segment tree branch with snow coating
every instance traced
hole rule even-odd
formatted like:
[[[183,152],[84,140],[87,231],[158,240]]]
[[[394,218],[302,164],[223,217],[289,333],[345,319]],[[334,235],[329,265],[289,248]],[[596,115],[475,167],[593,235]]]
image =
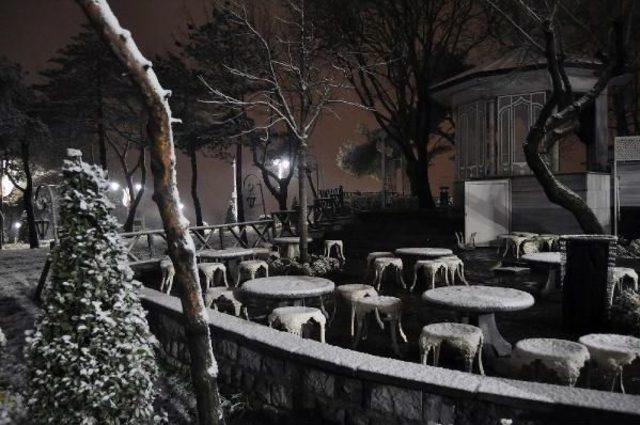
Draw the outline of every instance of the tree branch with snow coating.
[[[162,87],[152,67],[152,63],[143,56],[128,30],[123,29],[106,0],[76,0],[93,26],[125,66],[141,94],[147,109],[149,118],[147,127],[151,142],[150,152],[155,191],[153,197],[159,209],[167,239],[169,254],[176,271],[176,279],[182,290],[181,302],[184,314],[184,325],[191,362],[191,376],[197,401],[199,425],[216,425],[222,422],[217,381],[217,365],[213,354],[208,319],[201,290],[195,255],[195,246],[187,228],[188,222],[179,208],[180,200],[176,180],[176,159],[171,124],[180,120],[173,119],[168,101],[172,92]]]

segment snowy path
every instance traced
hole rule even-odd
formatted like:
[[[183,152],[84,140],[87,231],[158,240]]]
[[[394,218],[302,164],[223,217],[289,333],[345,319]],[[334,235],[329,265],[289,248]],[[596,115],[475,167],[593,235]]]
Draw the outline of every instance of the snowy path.
[[[24,344],[24,332],[32,327],[38,309],[31,299],[47,255],[49,249],[29,250],[0,250],[0,325],[7,338],[7,345],[0,357],[0,391],[9,385],[21,387],[22,373],[17,373],[23,364],[22,357],[22,351]]]

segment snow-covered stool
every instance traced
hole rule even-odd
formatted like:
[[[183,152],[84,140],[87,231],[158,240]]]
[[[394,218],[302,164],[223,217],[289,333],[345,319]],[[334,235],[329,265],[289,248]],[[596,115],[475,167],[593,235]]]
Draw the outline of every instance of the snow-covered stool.
[[[238,286],[240,282],[243,272],[247,273],[250,277],[250,279],[255,279],[258,273],[261,269],[265,272],[265,277],[269,277],[269,267],[267,262],[263,260],[246,260],[239,263],[237,275],[236,280],[236,286]]]
[[[532,338],[522,340],[516,343],[512,356],[513,365],[523,371],[523,368],[531,371],[531,379],[540,379],[540,375],[539,364],[556,374],[561,383],[571,386],[574,386],[580,375],[581,370],[590,357],[587,347],[583,344],[565,340],[549,338]]]
[[[160,262],[161,278],[160,291],[169,294],[171,291],[175,275],[175,270],[174,266],[170,257],[166,256]]]
[[[637,292],[638,290],[638,275],[636,271],[632,268],[620,267],[613,267],[613,280],[615,284],[618,288],[620,290],[624,289],[624,283],[625,279],[630,280],[633,286],[633,290]]]
[[[377,252],[372,252],[367,255],[366,262],[366,271],[369,272],[373,266],[373,263],[375,259],[383,257],[393,257],[395,256],[393,252],[381,251],[375,251]]]
[[[374,273],[374,277],[373,284],[379,292],[382,282],[384,273],[389,267],[394,271],[396,282],[402,285],[403,288],[406,288],[402,274],[403,270],[403,264],[402,259],[398,258],[386,257],[380,257],[373,260]]]
[[[459,257],[455,256],[449,256],[438,259],[445,264],[447,276],[447,284],[451,285],[455,285],[456,277],[463,283],[468,285],[468,284],[464,275],[464,263]]]
[[[205,288],[207,288],[215,286],[215,278],[216,272],[220,272],[224,286],[228,288],[227,274],[227,270],[225,265],[222,263],[213,262],[215,263],[200,263],[197,265],[199,270],[205,278]]]
[[[623,381],[623,368],[632,363],[635,359],[640,358],[640,339],[635,337],[615,334],[590,334],[581,337],[579,341],[586,346],[589,351],[591,358],[591,364],[598,367],[603,373],[606,379],[610,380],[610,391],[615,391],[617,382],[619,390],[623,393],[625,392]]]
[[[335,248],[335,251],[338,259],[343,263],[347,260],[344,255],[344,246],[342,240],[324,240],[324,257],[330,257],[333,249]]]
[[[357,325],[357,329],[353,344],[354,349],[358,347],[359,342],[366,337],[368,325],[367,318],[369,314],[374,314],[376,320],[380,328],[384,330],[384,321],[389,321],[392,346],[395,353],[400,357],[400,351],[397,340],[398,331],[403,341],[407,342],[406,336],[402,328],[401,318],[402,308],[402,302],[399,298],[388,296],[377,296],[362,297],[354,300],[355,314]]]
[[[205,293],[204,299],[206,308],[213,308],[214,310],[218,310],[218,304],[223,304],[226,302],[232,305],[234,313],[234,315],[239,317],[242,312],[248,320],[246,309],[243,308],[243,304],[235,297],[233,290],[225,287],[209,287]]]
[[[499,235],[498,239],[502,240],[501,248],[505,251],[502,252],[502,258],[506,257],[509,252],[512,252],[515,258],[519,258],[522,244],[536,234],[524,234],[524,232],[520,232],[519,234],[509,234]]]
[[[320,309],[312,307],[298,306],[287,306],[274,309],[268,317],[268,323],[270,327],[278,326],[283,328],[288,332],[298,336],[302,336],[303,326],[311,321],[319,326],[320,342],[325,342],[325,333],[326,317]]]
[[[422,364],[426,365],[428,361],[429,353],[433,351],[433,365],[438,366],[440,351],[441,346],[443,342],[453,348],[463,356],[467,372],[472,372],[473,368],[473,361],[477,356],[477,363],[480,374],[484,375],[481,355],[483,342],[483,334],[481,329],[472,325],[457,323],[435,323],[423,327],[418,343],[420,349]]]
[[[364,284],[347,284],[336,287],[336,289],[340,297],[350,304],[350,336],[353,338],[355,331],[355,300],[363,297],[376,296],[379,294],[373,286]]]
[[[418,260],[414,265],[414,272],[413,281],[409,291],[413,291],[414,287],[416,286],[420,270],[422,270],[424,275],[431,283],[431,289],[435,288],[436,278],[440,275],[443,281],[448,284],[448,278],[447,265],[439,259],[433,260]]]

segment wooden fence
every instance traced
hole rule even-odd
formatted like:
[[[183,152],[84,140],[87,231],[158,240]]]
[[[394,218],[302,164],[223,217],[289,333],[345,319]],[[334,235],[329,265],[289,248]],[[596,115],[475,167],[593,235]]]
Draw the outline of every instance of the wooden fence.
[[[249,248],[258,246],[261,242],[270,243],[274,236],[275,227],[273,220],[258,220],[245,222],[189,227],[189,231],[192,236],[197,252],[210,249],[222,249],[230,247],[244,247]],[[166,236],[164,230],[160,229],[121,233],[120,235],[126,248],[128,258],[131,264],[138,264],[156,261],[166,255],[167,249]]]

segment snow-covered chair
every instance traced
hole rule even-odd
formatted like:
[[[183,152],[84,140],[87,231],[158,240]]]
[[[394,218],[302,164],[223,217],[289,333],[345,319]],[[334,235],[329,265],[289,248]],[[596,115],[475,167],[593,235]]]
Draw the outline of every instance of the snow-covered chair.
[[[427,365],[429,354],[433,352],[433,365],[438,367],[441,346],[443,342],[457,351],[461,353],[464,359],[467,372],[472,372],[474,358],[477,358],[477,363],[480,374],[484,375],[484,371],[482,363],[482,356],[483,334],[480,328],[471,325],[458,323],[435,323],[423,327],[418,343],[420,350],[422,364]]]
[[[522,370],[526,368],[530,371],[528,375],[535,380],[540,378],[538,368],[539,364],[543,366],[547,369],[555,373],[560,382],[565,385],[574,386],[580,375],[581,370],[590,357],[589,351],[585,345],[571,341],[549,338],[532,338],[518,341],[512,354],[512,362],[515,367]]]
[[[377,296],[362,297],[354,300],[357,329],[352,348],[356,349],[360,341],[366,337],[368,324],[367,318],[369,314],[374,314],[376,321],[381,329],[385,329],[384,321],[389,322],[392,347],[397,356],[401,356],[396,334],[399,333],[403,341],[407,343],[407,339],[402,327],[401,319],[402,309],[402,302],[399,298],[388,296]]]
[[[360,298],[370,296],[376,296],[379,294],[373,286],[364,284],[347,284],[336,287],[336,290],[342,299],[343,298],[350,306],[350,336],[353,338],[355,331],[355,301]]]
[[[227,267],[222,263],[215,262],[211,263],[198,263],[198,269],[202,274],[205,278],[206,289],[215,286],[215,276],[216,272],[220,272],[225,287],[228,287],[227,272]]]
[[[161,278],[160,291],[165,293],[170,294],[172,287],[175,275],[175,268],[170,257],[166,256],[160,261]]]
[[[338,259],[341,263],[345,263],[346,259],[344,255],[344,246],[342,240],[324,240],[324,257],[330,257],[334,248],[335,248],[336,255]]]
[[[225,301],[233,306],[234,315],[239,317],[242,313],[248,320],[247,312],[243,305],[235,296],[233,290],[226,287],[209,287],[206,291],[204,296],[205,306],[208,308],[213,308],[214,310],[218,310],[218,304],[223,304]]]
[[[447,265],[439,259],[432,260],[418,260],[414,265],[414,270],[413,281],[410,290],[412,292],[417,283],[419,273],[422,269],[425,278],[427,278],[431,285],[431,289],[435,288],[436,278],[440,275],[444,282],[448,284],[448,276]]]
[[[397,284],[398,282],[402,287],[406,289],[406,285],[402,276],[403,270],[403,263],[401,258],[384,257],[380,257],[373,260],[374,273],[373,286],[379,291],[382,283],[384,272],[389,268],[393,270]]]
[[[237,287],[240,283],[243,272],[249,275],[249,279],[255,279],[258,273],[261,269],[264,271],[265,277],[269,277],[269,267],[267,262],[263,260],[246,260],[239,263],[237,272],[236,277],[236,285]]]
[[[268,323],[270,327],[280,327],[288,332],[298,336],[302,336],[303,326],[308,323],[313,323],[318,325],[319,329],[319,341],[325,343],[325,332],[326,318],[320,309],[312,307],[298,306],[287,306],[274,309],[268,317]]]

